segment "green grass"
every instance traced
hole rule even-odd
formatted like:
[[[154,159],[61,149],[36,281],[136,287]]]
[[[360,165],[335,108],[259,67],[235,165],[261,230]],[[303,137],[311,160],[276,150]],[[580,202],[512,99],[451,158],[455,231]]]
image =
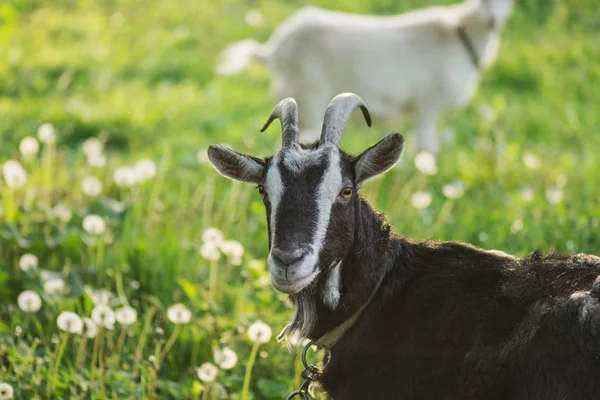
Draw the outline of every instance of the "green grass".
[[[264,40],[281,21],[308,1],[108,0],[14,0],[0,4],[0,162],[19,159],[29,175],[24,187],[12,189],[0,182],[0,381],[12,384],[16,399],[207,399],[218,398],[241,399],[245,375],[253,399],[280,399],[297,386],[298,359],[273,340],[256,348],[245,332],[257,319],[268,323],[276,334],[292,315],[281,296],[270,287],[264,261],[267,251],[266,225],[261,200],[253,187],[227,181],[197,159],[197,152],[212,143],[227,142],[238,150],[262,157],[273,153],[278,136],[276,128],[262,134],[258,131],[274,104],[266,70],[257,64],[239,76],[223,78],[211,74],[220,50],[230,42],[248,37]],[[485,75],[476,96],[465,111],[444,120],[442,129],[451,133],[438,159],[439,173],[429,177],[416,170],[410,151],[399,167],[363,188],[364,195],[386,214],[399,233],[416,238],[455,239],[524,256],[533,250],[600,253],[600,168],[596,162],[600,141],[600,42],[598,38],[600,11],[593,0],[522,0],[506,30],[497,62]],[[138,321],[128,328],[118,324],[93,338],[59,331],[57,315],[68,310],[89,318],[94,305],[85,286],[114,292],[114,308],[129,304],[138,311]],[[202,257],[202,232],[212,226],[245,247],[241,265],[234,265],[224,256],[212,262]],[[341,10],[388,14],[431,3],[424,0],[316,1],[316,3]],[[155,177],[132,188],[118,187],[112,177],[117,168],[149,157],[159,166]],[[32,136],[45,121],[54,124],[57,134],[56,146],[43,145],[40,154],[30,162],[22,159],[17,146],[23,137]],[[214,360],[214,350],[227,345],[239,356],[235,368],[219,371],[215,384],[201,383],[194,368]],[[383,128],[365,129],[357,125],[349,128],[341,146],[356,153],[385,135]],[[88,137],[100,137],[106,144],[107,165],[101,169],[89,166],[80,145]],[[41,294],[44,306],[36,313],[26,313],[17,307],[17,296],[25,289]],[[175,326],[167,317],[167,307],[181,302],[193,312],[190,323]],[[86,233],[81,222],[90,213],[104,217],[108,231],[99,237]],[[104,184],[101,195],[91,198],[81,192],[84,177],[95,176]],[[50,272],[67,282],[63,294],[48,294],[42,288]],[[443,185],[460,179],[466,188],[463,196],[454,200],[443,197]],[[21,254],[34,253],[39,259],[38,270],[25,273],[18,267]],[[264,25],[256,28],[244,24],[244,13],[252,7],[264,13]],[[431,192],[432,204],[422,211],[410,205],[414,192]],[[74,213],[68,222],[60,222],[50,210],[62,202]],[[563,196],[555,205],[545,195],[559,187]],[[486,106],[497,114],[494,120],[485,119],[481,111]],[[523,159],[538,159],[538,169],[527,168]],[[411,126],[398,126],[412,144]],[[532,189],[533,200],[523,200],[522,189]],[[246,369],[252,352],[257,355],[252,371]]]

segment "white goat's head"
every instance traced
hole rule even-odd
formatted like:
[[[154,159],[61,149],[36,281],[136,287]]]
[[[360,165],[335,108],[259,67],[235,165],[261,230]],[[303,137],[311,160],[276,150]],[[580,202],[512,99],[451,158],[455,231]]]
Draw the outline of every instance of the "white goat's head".
[[[391,134],[356,157],[349,156],[338,148],[350,115],[356,108],[360,108],[369,126],[371,122],[366,106],[360,97],[354,94],[347,93],[336,96],[329,105],[326,111],[320,140],[310,145],[299,145],[298,112],[296,102],[290,97],[279,102],[263,127],[263,132],[275,118],[280,118],[282,133],[282,149],[274,156],[263,160],[236,152],[220,145],[210,146],[208,152],[209,159],[220,173],[232,179],[257,184],[266,208],[269,239],[268,267],[274,287],[284,293],[295,294],[312,285],[316,285],[317,276],[345,258],[354,242],[355,228],[359,202],[357,191],[365,180],[387,171],[400,159],[404,146],[404,140],[401,134]]]

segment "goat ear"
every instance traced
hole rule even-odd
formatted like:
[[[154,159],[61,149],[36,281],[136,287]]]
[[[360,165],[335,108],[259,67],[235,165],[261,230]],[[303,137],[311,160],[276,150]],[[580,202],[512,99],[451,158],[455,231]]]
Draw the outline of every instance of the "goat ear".
[[[257,158],[239,153],[221,145],[211,145],[208,149],[208,158],[217,170],[223,175],[232,179],[244,182],[253,183],[259,183],[262,178],[265,165],[263,161]]]
[[[379,142],[369,148],[356,158],[353,164],[355,179],[355,184],[360,185],[365,181],[388,170],[398,162],[404,150],[404,139],[401,134],[395,133],[386,137]]]

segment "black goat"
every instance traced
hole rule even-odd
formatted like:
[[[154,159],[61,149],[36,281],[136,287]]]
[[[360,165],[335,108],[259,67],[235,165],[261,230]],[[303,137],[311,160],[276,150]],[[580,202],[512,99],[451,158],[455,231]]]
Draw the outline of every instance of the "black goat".
[[[275,157],[262,160],[238,153],[221,146],[210,146],[209,157],[217,169],[228,177],[258,184],[266,206],[269,231],[269,267],[274,287],[290,296],[297,312],[286,333],[308,337],[331,350],[319,382],[334,400],[373,399],[541,399],[600,399],[600,258],[586,254],[545,256],[537,252],[522,259],[456,242],[415,241],[394,235],[382,215],[375,212],[357,192],[364,181],[387,170],[399,160],[405,142],[399,134],[390,135],[355,158],[337,149],[350,113],[359,106],[370,124],[368,112],[358,96],[346,93],[333,99],[326,112],[320,143],[299,146],[296,103],[289,98],[279,103],[264,127],[279,117],[283,133],[283,148]]]

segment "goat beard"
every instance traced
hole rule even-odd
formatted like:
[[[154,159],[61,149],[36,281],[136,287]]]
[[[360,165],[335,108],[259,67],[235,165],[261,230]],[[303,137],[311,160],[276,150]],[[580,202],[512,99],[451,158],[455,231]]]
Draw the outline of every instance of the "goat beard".
[[[309,337],[316,327],[317,321],[317,307],[316,300],[317,284],[313,281],[311,284],[300,292],[289,296],[289,300],[295,307],[295,314],[292,322],[288,325],[286,335],[291,338],[293,337],[303,339]]]

